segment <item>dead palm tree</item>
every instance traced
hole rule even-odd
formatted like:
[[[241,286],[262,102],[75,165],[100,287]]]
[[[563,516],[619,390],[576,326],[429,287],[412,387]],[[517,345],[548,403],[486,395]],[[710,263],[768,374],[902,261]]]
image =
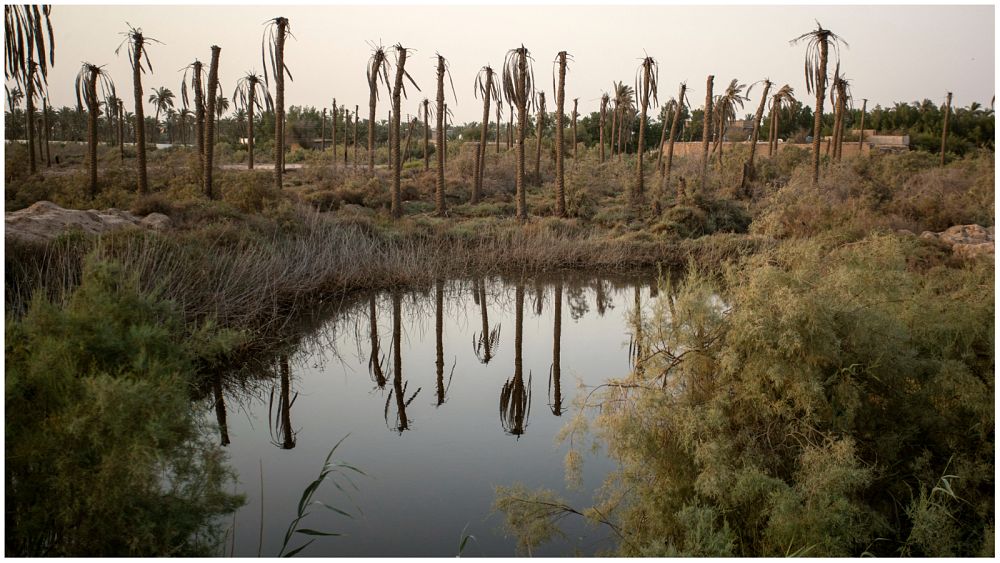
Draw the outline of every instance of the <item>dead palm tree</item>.
[[[125,155],[124,148],[125,126],[125,122],[124,101],[119,98],[117,102],[118,120],[119,131],[118,132],[118,142],[120,150],[120,156],[121,162],[124,162]]]
[[[518,115],[516,168],[517,218],[523,222],[527,220],[527,210],[525,192],[524,148],[525,132],[527,121],[527,112],[533,102],[535,96],[533,71],[530,61],[530,53],[522,44],[521,47],[509,50],[505,58],[503,74],[503,88],[504,98],[510,106],[517,107]]]
[[[153,131],[155,137],[150,141],[155,143],[158,139],[158,134],[159,122],[158,118],[160,113],[165,112],[169,109],[174,107],[174,94],[169,88],[163,87],[150,89],[153,93],[148,97],[148,103],[153,104],[155,109],[154,118],[154,127],[157,129]]]
[[[29,173],[34,174],[37,170],[37,163],[35,153],[35,99],[39,97],[44,88],[38,69],[38,65],[33,61],[33,55],[29,50],[28,74],[26,85],[26,93],[25,97],[26,109],[25,119],[26,127],[26,139],[29,155]],[[39,150],[39,158],[42,157]]]
[[[188,85],[189,71],[191,86],[194,96],[195,133],[199,164],[198,171],[199,175],[203,172],[204,166],[205,142],[204,136],[205,116],[205,89],[204,85],[207,80],[202,63],[198,59],[183,69],[184,73],[182,80],[182,104],[184,108],[189,108]]]
[[[115,95],[115,87],[110,77],[102,67],[88,63],[84,63],[77,75],[75,85],[78,111],[82,111],[85,103],[88,111],[88,151],[89,195],[92,201],[97,196],[97,161],[98,123],[100,100],[98,96],[98,90],[105,100]]]
[[[658,104],[657,94],[658,90],[658,64],[653,57],[645,56],[637,70],[635,91],[640,93],[640,102],[641,106],[637,152],[637,173],[632,194],[630,200],[633,207],[638,205],[644,197],[644,172],[643,163],[646,150],[645,143],[645,137],[647,110],[651,105],[655,108]]]
[[[54,64],[54,46],[52,26],[50,21],[51,5],[4,5],[6,38],[5,45],[5,79],[13,81],[20,92],[24,92],[32,78],[31,74],[37,71],[41,83],[47,83],[47,75],[49,67]],[[37,63],[37,68],[32,71],[30,63]]]
[[[564,133],[565,77],[566,77],[567,61],[570,57],[566,51],[560,51],[554,63],[557,67],[553,80],[553,89],[556,95],[556,129],[555,133],[556,185],[556,217],[566,217],[565,181],[564,174]],[[575,110],[573,123],[575,124]],[[574,148],[575,146],[575,133],[574,135]]]
[[[446,211],[445,204],[445,169],[447,153],[447,119],[448,113],[445,101],[444,79],[447,74],[453,93],[453,98],[457,102],[448,62],[443,56],[437,53],[437,68],[436,72],[437,84],[436,110],[437,118],[436,140],[437,158],[437,170],[435,196],[436,216],[444,217]]]
[[[573,98],[573,112],[571,118],[573,153],[574,160],[576,160],[578,156],[577,128],[578,108],[578,102],[579,98]]]
[[[859,138],[859,155],[861,154],[863,146],[864,138],[864,130],[866,113],[867,99],[863,99],[863,103],[861,111],[860,121]]]
[[[768,155],[772,156],[775,151],[777,151],[780,122],[780,114],[782,108],[790,108],[796,101],[794,97],[794,90],[790,85],[786,84],[772,96],[770,113],[771,131],[769,138],[771,141]]]
[[[366,68],[369,91],[368,149],[368,170],[370,174],[374,174],[375,143],[375,120],[379,82],[383,82],[391,97],[392,93],[388,74],[389,66],[384,47],[380,44],[369,42],[372,52]]]
[[[713,102],[713,89],[714,75],[707,76],[706,91],[706,95],[703,119],[704,123],[703,126],[701,174],[701,187],[703,191],[706,186],[707,169],[709,154],[709,145],[712,132]]]
[[[424,170],[429,172],[429,141],[430,137],[429,114],[429,100],[426,98],[422,100],[423,112],[424,112],[423,129],[423,150]]]
[[[351,116],[349,111],[346,106],[342,105],[341,108],[342,112],[345,117],[344,138],[344,165],[346,169],[348,158],[349,133],[351,125]]]
[[[357,141],[358,131],[358,114],[359,106],[360,105],[356,104],[354,113],[353,130],[352,140],[353,152],[353,162],[352,166],[356,168],[358,164],[358,145]],[[345,135],[346,138],[346,132]]]
[[[482,329],[478,336],[474,333],[473,336],[473,346],[474,352],[478,360],[484,364],[488,364],[497,353],[500,341],[501,324],[498,324],[491,329],[489,323],[487,306],[486,281],[477,278],[474,282],[474,294],[475,300],[480,307]]]
[[[333,98],[332,103],[331,116],[332,114],[332,122],[331,131],[332,137],[333,167],[336,168],[337,156],[337,123],[339,112],[336,102],[336,98]]]
[[[717,97],[715,104],[715,119],[717,123],[717,136],[713,150],[719,149],[719,162],[721,167],[723,152],[726,131],[735,119],[737,115],[737,111],[742,109],[747,98],[743,95],[743,91],[747,88],[745,84],[739,84],[737,79],[733,79],[722,95]]]
[[[686,105],[690,105],[687,99],[686,92],[686,82],[681,82],[679,92],[670,129],[670,136],[667,149],[667,156],[664,173],[665,180],[669,181],[672,165],[674,150],[674,144],[677,137],[678,123]]]
[[[851,97],[848,79],[840,74],[838,68],[835,75],[831,92],[831,101],[834,105],[835,111],[834,129],[832,134],[833,154],[834,161],[840,161],[842,154],[843,132],[846,120],[847,106]]]
[[[526,386],[523,377],[522,357],[524,288],[522,284],[517,284],[515,292],[516,311],[515,350],[515,362],[514,376],[503,385],[500,397],[500,416],[502,427],[506,432],[517,437],[524,434],[530,414],[531,396],[531,377],[529,372],[529,380]]]
[[[550,408],[552,413],[556,416],[561,416],[562,412],[561,379],[561,338],[562,316],[562,300],[563,286],[561,281],[554,287],[554,294],[553,303],[554,311],[553,334],[553,361],[550,373]]]
[[[116,56],[123,46],[127,44],[127,51],[133,74],[133,85],[135,108],[134,112],[138,182],[138,192],[145,195],[148,191],[148,184],[146,160],[144,111],[143,107],[141,75],[145,72],[143,65],[143,55],[145,55],[145,67],[152,73],[153,71],[146,47],[147,42],[161,43],[155,39],[144,36],[141,28],[135,28],[129,25],[129,30],[121,34],[126,37],[116,50]]]
[[[284,47],[287,36],[293,36],[290,30],[288,18],[277,17],[265,22],[265,28],[262,37],[262,64],[264,68],[265,84],[269,89],[269,79],[268,66],[264,56],[269,54],[271,71],[275,78],[275,96],[274,100],[275,118],[275,187],[280,191],[284,185],[282,176],[284,164],[285,136],[284,78],[287,73],[290,80],[294,80],[284,60]]]
[[[371,352],[369,360],[369,371],[378,388],[383,389],[387,381],[383,367],[383,361],[379,348],[379,341],[376,306],[376,302],[374,294],[369,298],[369,320],[370,332]]]
[[[817,29],[790,40],[791,45],[806,41],[806,51],[804,68],[806,81],[807,93],[816,93],[816,106],[814,115],[812,164],[813,168],[812,183],[817,184],[819,175],[819,171],[822,118],[824,99],[827,82],[827,67],[830,44],[834,47],[836,59],[839,66],[839,49],[840,43],[848,47],[847,42],[829,30],[823,29],[821,25],[817,20]]]
[[[485,163],[485,159],[490,113],[490,105],[492,100],[496,100],[499,109],[499,89],[494,80],[494,70],[487,64],[477,74],[474,85],[474,94],[477,98],[481,96],[483,100],[483,119],[481,125],[480,143],[477,150],[475,165],[475,178],[470,203],[477,204],[482,191]]]
[[[211,55],[210,66],[206,91],[207,96],[205,134],[205,153],[203,177],[203,189],[206,196],[210,199],[214,199],[213,186],[213,170],[215,135],[215,124],[218,118],[217,114],[219,98],[218,67],[221,48],[214,45],[211,48]]]
[[[946,147],[948,132],[949,119],[951,111],[952,92],[947,92],[945,108],[943,119],[942,138],[940,160],[940,165],[943,167],[945,163]]]
[[[271,97],[263,82],[263,78],[254,72],[248,71],[238,82],[233,94],[233,103],[236,108],[245,110],[247,114],[248,131],[247,135],[248,157],[248,169],[252,170],[254,166],[254,123],[255,111],[268,112],[272,111],[272,102]]]
[[[662,178],[664,169],[663,166],[663,157],[666,146],[666,139],[668,128],[668,124],[676,107],[677,103],[676,99],[672,98],[662,106],[660,118],[661,124],[661,135],[658,147],[657,161],[656,170]]]
[[[419,88],[405,69],[406,58],[409,51],[399,43],[394,46],[396,57],[396,70],[395,83],[392,93],[392,116],[390,134],[390,157],[392,168],[391,216],[396,220],[402,215],[400,186],[401,180],[402,160],[400,156],[400,121],[401,97],[406,97],[404,76],[419,92]],[[346,167],[347,147],[345,134],[345,165]]]
[[[500,155],[501,133],[501,106],[498,93],[496,108],[496,154]]]
[[[763,79],[763,90],[759,104],[754,117],[753,128],[750,141],[750,149],[748,158],[743,170],[741,182],[741,193],[746,193],[747,189],[747,182],[754,180],[754,160],[761,123],[770,88],[772,84],[769,79]],[[748,96],[753,87],[752,84],[748,90]]]
[[[51,107],[48,103],[48,96],[44,96],[42,100],[43,106],[42,113],[44,140],[46,164],[47,168],[51,167],[50,136],[50,129],[49,116],[51,112]],[[117,111],[117,104],[113,110],[113,111]],[[117,98],[114,103],[118,103]]]
[[[602,164],[605,160],[605,133],[607,125],[607,119],[608,107],[610,100],[609,94],[603,92],[601,99],[599,125],[599,149],[600,161]]]
[[[540,172],[540,162],[542,142],[542,135],[544,130],[546,117],[545,104],[545,95],[543,91],[538,91],[538,108],[536,122],[536,151],[534,167],[534,177],[536,182],[541,186],[542,180]]]

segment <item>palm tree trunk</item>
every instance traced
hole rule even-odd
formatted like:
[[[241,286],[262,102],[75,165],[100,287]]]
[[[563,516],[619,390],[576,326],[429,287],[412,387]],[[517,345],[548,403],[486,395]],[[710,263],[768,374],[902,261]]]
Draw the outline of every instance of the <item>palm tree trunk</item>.
[[[656,169],[661,178],[662,178],[664,171],[663,162],[663,158],[666,140],[666,134],[668,129],[667,124],[668,120],[671,116],[666,112],[664,110],[661,125],[661,135],[658,147],[658,151]]]
[[[214,45],[211,48],[211,59],[206,93],[208,97],[206,111],[205,138],[205,153],[203,179],[204,194],[210,199],[214,199],[213,182],[214,147],[217,97],[216,92],[218,88],[218,68],[221,48]]]
[[[479,281],[479,302],[481,315],[482,327],[481,340],[483,344],[483,355],[482,359],[483,363],[488,363],[492,357],[486,297],[485,280]]]
[[[125,156],[124,146],[125,128],[123,101],[119,99],[118,104],[118,142],[120,150],[120,156],[121,162],[124,162]]]
[[[368,132],[368,170],[369,174],[374,174],[375,146],[375,124],[376,110],[379,63],[376,58],[370,71],[373,80],[370,84],[369,109]]]
[[[566,52],[562,51],[558,55],[559,66],[556,96],[556,128],[555,132],[556,182],[556,217],[565,217],[566,213],[565,182],[564,175],[564,137],[563,133],[564,125],[565,78],[566,70]]]
[[[333,99],[331,132],[332,138],[331,144],[332,148],[332,159],[333,167],[336,168],[337,160],[337,122],[339,114],[339,111],[336,104],[336,98]]]
[[[424,128],[423,151],[424,168],[425,172],[429,171],[429,141],[430,137],[429,116],[429,100],[423,100],[424,118]]]
[[[859,147],[859,156],[861,155],[863,150],[865,118],[866,112],[867,99],[863,99],[863,104],[861,112],[858,147]]]
[[[747,184],[746,183],[754,179],[755,154],[760,130],[760,126],[771,83],[770,81],[765,80],[761,99],[754,118],[753,127],[750,143],[750,147],[748,159],[744,169],[741,184],[741,191],[745,193]]]
[[[344,137],[344,167],[346,168],[348,164],[348,145],[349,139],[348,134],[350,130],[351,124],[351,116],[346,106],[342,106],[342,112],[345,118]]]
[[[283,439],[281,449],[293,449],[295,446],[295,442],[291,424],[290,411],[291,404],[290,397],[290,373],[288,357],[285,353],[280,356],[280,425],[282,429]]]
[[[818,183],[820,158],[822,118],[827,72],[828,48],[828,43],[825,39],[819,40],[820,54],[819,66],[816,70],[815,84],[816,92],[816,106],[814,115],[812,165],[813,169],[812,182],[814,185]]]
[[[373,294],[369,300],[370,339],[371,343],[371,354],[369,363],[376,381],[377,386],[381,389],[384,388],[386,381],[385,375],[382,369],[379,347],[379,339],[377,322],[376,305],[375,297]]]
[[[397,45],[397,66],[394,87],[392,93],[392,110],[390,126],[390,162],[392,170],[391,214],[394,219],[398,219],[402,215],[400,186],[401,166],[399,139],[401,95],[405,70],[405,65],[407,53],[405,48]],[[346,135],[345,137],[345,165],[346,163]]]
[[[414,128],[415,128],[416,120],[410,118],[408,114],[408,128],[406,140],[402,158],[404,164],[409,160],[411,141]]]
[[[478,203],[482,191],[483,173],[489,124],[490,112],[490,106],[493,78],[493,71],[490,67],[486,67],[486,81],[484,91],[484,98],[483,117],[481,128],[480,143],[477,150],[475,165],[475,178],[471,198],[471,203],[474,204]]]
[[[545,99],[544,92],[538,92],[539,106],[536,123],[536,151],[534,167],[534,179],[540,186],[542,182],[540,171],[541,143],[545,117]]]
[[[496,154],[500,155],[501,123],[501,109],[500,104],[498,99],[498,103],[496,107],[496,141],[495,145],[496,149]]]
[[[396,399],[399,422],[397,429],[400,432],[408,428],[408,421],[405,411],[405,401],[403,397],[401,347],[401,299],[398,288],[391,291],[392,303],[393,339],[393,393]]]
[[[525,133],[527,122],[527,87],[526,83],[527,77],[527,51],[522,47],[518,54],[519,78],[515,86],[518,109],[518,124],[516,150],[516,157],[517,161],[516,168],[516,205],[517,219],[523,223],[527,220],[525,173],[525,158],[524,149]]]
[[[43,122],[43,128],[45,152],[46,166],[47,168],[51,167],[50,133],[49,114],[49,107],[47,103],[47,96],[43,100],[42,118]]]
[[[578,114],[577,110],[578,106],[578,98],[573,98],[574,105],[572,117],[572,133],[573,151],[573,155],[574,161],[578,158],[578,153],[577,128],[577,122]]]
[[[98,70],[92,67],[90,73],[87,84],[88,95],[89,99],[88,114],[88,156],[89,190],[90,199],[94,200],[97,194],[98,186],[97,163],[98,125],[99,107],[97,96],[97,86]]]
[[[553,352],[552,375],[553,390],[551,410],[555,416],[561,416],[561,343],[562,307],[562,295],[563,287],[561,282],[555,285],[554,293]]]
[[[940,156],[940,165],[945,166],[946,146],[948,133],[948,129],[951,105],[952,97],[952,93],[948,91],[947,95],[943,120],[942,138]]]
[[[446,116],[446,108],[444,100],[444,90],[445,58],[438,56],[437,73],[437,93],[436,100],[437,122],[436,135],[437,163],[435,197],[436,211],[437,216],[444,216],[445,210],[444,192],[445,188],[446,140],[445,122]]]
[[[358,134],[358,113],[359,107],[356,103],[354,115],[352,142],[353,150],[353,161],[352,165],[355,169],[358,164],[358,144],[357,140]]]
[[[703,120],[704,122],[703,126],[701,180],[701,188],[704,190],[706,186],[707,169],[709,157],[709,145],[712,128],[713,106],[713,98],[712,93],[713,89],[714,75],[707,76],[706,91],[706,95]]]
[[[514,128],[514,111],[512,105],[509,109],[509,119],[507,125],[507,133],[506,137],[507,141],[507,145],[506,147],[509,152],[514,142],[513,140]]]
[[[145,138],[144,110],[142,101],[141,66],[141,60],[144,47],[142,37],[134,33],[134,48],[133,77],[135,108],[134,118],[135,122],[134,129],[135,129],[138,185],[138,191],[140,195],[145,195],[148,191]]]
[[[248,136],[247,140],[248,150],[248,169],[253,171],[254,167],[254,110],[256,83],[254,82],[250,82],[247,111],[248,115]]]
[[[284,66],[284,50],[288,21],[283,17],[277,19],[277,32],[275,40],[275,115],[275,186],[278,191],[282,190],[283,184],[285,141],[285,109],[284,104],[285,88],[284,79],[285,75]],[[214,97],[214,92],[209,92],[210,96]]]
[[[610,158],[613,160],[616,154],[615,145],[616,141],[617,121],[618,108],[617,106],[612,109],[611,114],[612,119],[611,122],[611,127],[609,131],[610,134],[609,143]]]
[[[445,399],[445,389],[443,376],[444,366],[443,325],[443,282],[439,279],[435,281],[435,332],[436,352],[435,369],[436,367],[437,406],[443,405]]]
[[[644,197],[644,164],[645,142],[646,122],[652,76],[651,75],[652,70],[649,64],[644,64],[641,98],[640,102],[641,106],[638,141],[637,146],[637,170],[633,193],[631,195],[631,204],[633,207],[638,205]]]
[[[204,120],[205,116],[204,105],[204,88],[202,82],[202,77],[203,63],[196,61],[193,64],[193,72],[192,85],[194,90],[195,106],[195,114],[196,122],[195,131],[198,153],[199,165],[198,169],[200,175],[204,167],[204,154],[205,150],[204,135]]]
[[[602,99],[600,108],[599,129],[599,153],[600,163],[604,164],[605,158],[605,135],[607,111],[607,100]]]
[[[670,129],[670,136],[667,151],[667,157],[665,167],[665,179],[669,181],[672,165],[674,150],[674,144],[677,137],[677,128],[681,113],[683,111],[686,92],[686,83],[682,83],[680,87],[678,102],[676,106]]]
[[[321,152],[325,152],[325,130],[326,112],[326,108],[323,108],[321,114],[321,138],[320,136],[321,144]]]
[[[28,66],[27,80],[25,92],[26,112],[25,118],[26,128],[26,142],[29,154],[29,173],[33,175],[37,170],[35,150],[35,129],[34,116],[35,112],[34,101],[35,88],[34,87],[35,64],[29,55]]]

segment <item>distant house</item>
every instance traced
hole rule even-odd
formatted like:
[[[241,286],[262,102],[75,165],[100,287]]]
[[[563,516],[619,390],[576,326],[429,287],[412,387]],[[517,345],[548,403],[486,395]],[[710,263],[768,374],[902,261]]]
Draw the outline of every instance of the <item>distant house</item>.
[[[734,120],[727,128],[724,135],[727,141],[738,141],[749,140],[752,134],[753,126],[753,120],[747,119],[743,119],[741,120]]]

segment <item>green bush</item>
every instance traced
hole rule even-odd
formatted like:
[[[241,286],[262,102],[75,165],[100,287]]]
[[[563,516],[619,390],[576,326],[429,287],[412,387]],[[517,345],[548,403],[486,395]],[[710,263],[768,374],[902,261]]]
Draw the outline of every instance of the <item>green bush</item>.
[[[162,556],[211,554],[219,541],[218,517],[234,510],[242,500],[225,492],[233,477],[190,401],[196,364],[209,362],[241,341],[239,333],[214,330],[211,324],[189,331],[174,305],[138,291],[137,282],[112,263],[88,262],[80,285],[63,309],[36,297],[23,320],[7,319],[5,348],[6,466],[6,555],[11,556]]]

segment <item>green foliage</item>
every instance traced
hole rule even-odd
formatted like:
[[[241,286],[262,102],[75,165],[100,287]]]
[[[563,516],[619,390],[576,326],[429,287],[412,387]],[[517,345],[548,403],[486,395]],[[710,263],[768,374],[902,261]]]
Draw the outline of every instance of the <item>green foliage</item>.
[[[873,236],[846,245],[833,238],[787,242],[729,269],[722,281],[693,270],[680,284],[662,282],[652,317],[642,320],[640,335],[660,335],[647,346],[656,351],[626,378],[612,381],[590,401],[602,408],[596,424],[612,457],[621,460],[620,469],[610,477],[597,507],[627,533],[618,547],[623,555],[727,555],[754,556],[807,555],[811,556],[904,555],[968,556],[992,551],[994,512],[994,317],[992,264],[969,263],[959,268],[912,266],[919,242],[893,236]],[[518,518],[538,517],[522,511]]]
[[[203,555],[212,553],[219,539],[218,517],[234,510],[242,500],[223,491],[232,478],[219,450],[193,410],[190,397],[196,365],[231,349],[243,339],[239,333],[215,329],[210,323],[189,331],[173,304],[138,290],[136,281],[115,264],[89,260],[81,282],[62,309],[36,296],[25,318],[6,320],[6,546],[8,556],[80,556]]]

